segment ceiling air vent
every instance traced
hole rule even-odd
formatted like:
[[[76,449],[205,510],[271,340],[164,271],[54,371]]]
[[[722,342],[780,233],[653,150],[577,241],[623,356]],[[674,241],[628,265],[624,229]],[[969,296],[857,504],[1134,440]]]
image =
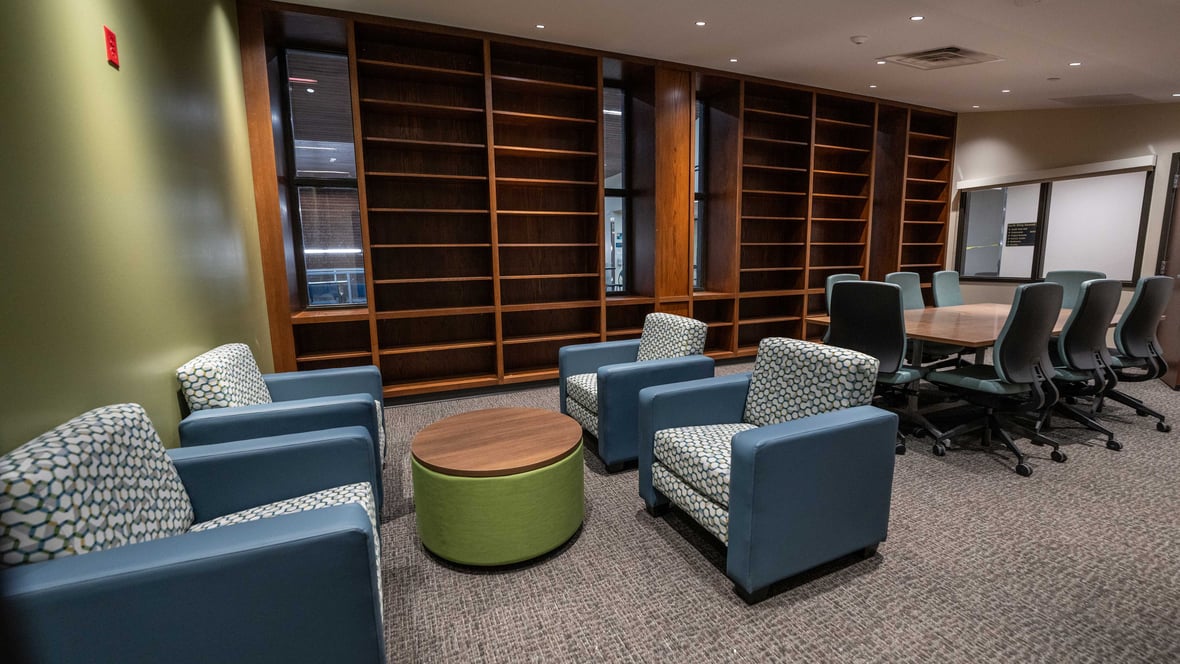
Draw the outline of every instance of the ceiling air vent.
[[[892,55],[881,58],[887,61],[922,70],[931,70],[997,61],[1003,59],[996,56],[955,46],[949,46],[935,49],[911,53]]]

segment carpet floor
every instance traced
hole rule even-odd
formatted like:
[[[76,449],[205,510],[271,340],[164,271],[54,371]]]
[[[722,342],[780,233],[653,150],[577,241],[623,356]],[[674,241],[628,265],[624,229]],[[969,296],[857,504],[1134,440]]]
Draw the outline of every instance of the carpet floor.
[[[1118,453],[1106,449],[1101,439],[1061,421],[1054,433],[1070,457],[1063,465],[1049,460],[1049,449],[1027,445],[1033,477],[1018,477],[1007,454],[956,448],[943,457],[933,456],[928,440],[911,439],[909,453],[896,459],[889,537],[870,560],[846,559],[776,585],[769,600],[748,607],[734,593],[724,571],[724,548],[676,509],[659,519],[648,516],[637,493],[637,470],[608,474],[590,450],[585,452],[585,520],[582,530],[561,549],[536,561],[507,569],[465,568],[441,561],[424,550],[416,534],[409,457],[409,444],[416,431],[441,418],[475,409],[517,406],[557,409],[557,387],[552,385],[458,399],[389,407],[386,420],[391,447],[382,528],[385,629],[390,662],[981,662],[1180,662],[1180,434],[1156,432],[1153,421],[1112,403],[1103,418],[1125,447]],[[1180,415],[1180,397],[1155,380],[1126,388],[1174,420]],[[718,365],[718,374],[748,370],[749,364]]]

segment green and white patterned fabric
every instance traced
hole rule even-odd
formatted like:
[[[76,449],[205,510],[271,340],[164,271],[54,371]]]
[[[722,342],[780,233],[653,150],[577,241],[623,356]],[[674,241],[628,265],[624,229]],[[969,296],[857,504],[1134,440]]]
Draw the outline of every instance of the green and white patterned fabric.
[[[703,353],[708,328],[706,324],[695,319],[664,313],[651,313],[646,316],[637,356],[637,361],[644,361],[682,357]]]
[[[743,421],[760,427],[818,414],[871,403],[879,364],[877,359],[856,351],[787,338],[767,337],[760,342],[750,382]]]
[[[177,376],[190,411],[218,408],[246,406],[271,403],[272,399],[251,351],[246,344],[233,343],[220,346],[194,358],[177,369]]]
[[[728,510],[701,495],[674,474],[658,463],[652,463],[652,481],[654,487],[717,538],[724,544],[728,544]]]
[[[138,404],[119,404],[95,409],[75,418],[0,457],[0,566],[5,567],[91,552],[186,533],[193,521],[193,508],[182,483],[146,413]]]
[[[261,519],[347,504],[357,504],[363,507],[372,525],[374,554],[379,566],[381,558],[380,543],[380,533],[372,488],[369,483],[363,482],[333,488],[298,497],[251,508],[196,524],[190,528],[190,532],[198,532],[238,524],[256,521]],[[377,577],[379,595],[383,594],[381,588],[381,576],[378,572]]]
[[[735,423],[676,428],[661,430],[655,434],[653,454],[658,461],[699,493],[717,503],[723,508],[728,509],[729,501],[731,457],[731,439],[736,433],[756,428],[753,424]]]

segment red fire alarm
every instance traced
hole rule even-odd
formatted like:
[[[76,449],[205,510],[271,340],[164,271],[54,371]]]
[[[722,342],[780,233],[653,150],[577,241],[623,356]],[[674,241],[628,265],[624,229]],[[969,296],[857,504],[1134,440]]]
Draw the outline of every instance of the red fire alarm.
[[[109,64],[117,69],[119,68],[119,60],[116,36],[114,32],[108,27],[104,25],[104,29],[106,53],[107,60]]]

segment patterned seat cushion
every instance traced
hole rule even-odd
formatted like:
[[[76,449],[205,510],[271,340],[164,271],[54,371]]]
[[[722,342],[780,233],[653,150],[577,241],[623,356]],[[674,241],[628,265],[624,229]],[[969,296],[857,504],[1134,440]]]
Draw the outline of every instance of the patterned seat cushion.
[[[656,462],[652,464],[652,481],[654,487],[717,538],[724,544],[728,545],[728,510],[700,494],[660,463]]]
[[[302,496],[251,508],[192,525],[188,532],[198,532],[278,516],[303,512],[346,504],[358,504],[363,507],[372,525],[374,553],[378,566],[381,560],[380,541],[380,533],[372,488],[368,482],[361,482],[320,491]],[[380,574],[377,574],[378,588],[380,593]]]
[[[856,351],[787,338],[767,337],[760,342],[750,382],[743,421],[760,427],[792,420],[807,416],[871,403],[879,363],[877,359]]]
[[[145,411],[137,404],[120,404],[95,409],[66,422],[0,458],[0,568],[102,550],[184,533],[193,523],[193,509],[183,485]]]
[[[566,402],[566,410],[568,415],[580,423],[584,429],[596,437],[598,436],[598,418],[596,413],[592,413],[571,397],[567,397]]]
[[[675,428],[657,431],[654,438],[654,456],[668,470],[697,491],[728,510],[730,483],[731,455],[731,439],[736,433],[756,428],[753,424],[737,423]]]
[[[653,313],[646,316],[636,361],[645,361],[681,357],[703,353],[708,325],[695,319],[663,313]]]
[[[566,384],[567,396],[574,400],[586,410],[596,414],[598,410],[598,390],[596,373],[586,373],[567,377]]]
[[[386,437],[384,412],[383,403],[379,400],[374,400],[374,403],[377,417],[378,441],[378,450],[383,468],[386,457]]]
[[[272,403],[271,396],[248,345],[233,343],[217,347],[189,361],[177,369],[177,375],[190,411],[228,407],[236,407]]]

